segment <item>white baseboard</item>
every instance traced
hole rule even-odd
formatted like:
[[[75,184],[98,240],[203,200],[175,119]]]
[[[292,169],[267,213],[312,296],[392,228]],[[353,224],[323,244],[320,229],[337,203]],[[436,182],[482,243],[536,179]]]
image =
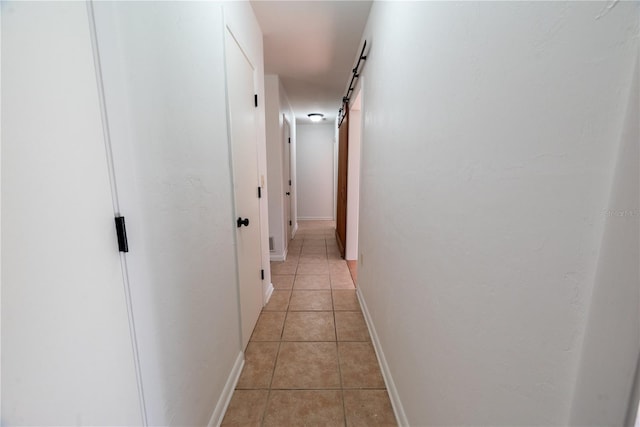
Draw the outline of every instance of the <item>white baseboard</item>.
[[[222,422],[230,401],[244,365],[244,355],[242,350],[238,355],[223,390],[208,424],[208,427],[218,427]]]
[[[355,288],[372,341],[381,369],[382,373],[398,425],[402,427],[409,426],[408,420],[405,413],[396,388],[392,378],[391,373],[379,341],[378,337],[363,296],[360,291],[360,288]]]
[[[275,261],[285,261],[287,256],[287,250],[285,250],[284,253],[275,253],[275,252],[270,254],[270,261],[274,262]]]
[[[334,220],[333,216],[328,216],[330,217],[298,217],[298,220],[304,221],[307,220],[312,220],[317,221],[321,220],[332,221]]]
[[[269,282],[265,290],[264,299],[264,305],[266,305],[271,297],[274,290],[273,284],[270,282]]]

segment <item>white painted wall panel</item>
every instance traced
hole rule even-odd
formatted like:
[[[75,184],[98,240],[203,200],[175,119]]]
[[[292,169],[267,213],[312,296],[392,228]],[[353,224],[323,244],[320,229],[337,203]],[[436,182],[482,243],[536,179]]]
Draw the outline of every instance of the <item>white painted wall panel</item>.
[[[568,425],[597,268],[609,198],[630,90],[631,75],[638,46],[638,4],[620,2],[610,9],[605,2],[587,3],[438,3],[374,2],[365,35],[371,47],[364,70],[365,107],[362,156],[359,288],[367,304],[410,425]],[[625,261],[620,260],[631,277],[635,270]],[[624,330],[631,330],[634,319],[628,319]]]
[[[297,124],[296,164],[297,184],[297,214],[299,220],[310,219],[333,219],[335,215],[333,211],[334,187],[333,181],[334,133],[334,126],[330,124]]]

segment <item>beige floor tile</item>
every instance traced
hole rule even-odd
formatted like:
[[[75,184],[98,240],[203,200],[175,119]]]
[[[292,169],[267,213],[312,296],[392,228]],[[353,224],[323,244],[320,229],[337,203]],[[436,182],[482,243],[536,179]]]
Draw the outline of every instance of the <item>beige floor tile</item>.
[[[286,257],[285,262],[289,262],[293,263],[295,262],[299,262],[300,253],[301,249],[300,249],[296,252],[288,252]]]
[[[326,249],[326,243],[324,239],[317,239],[313,238],[315,239],[305,239],[302,246],[304,251],[304,249],[313,248],[319,248]]]
[[[335,341],[336,339],[333,311],[318,311],[316,312],[302,311],[300,312],[289,312],[286,319],[282,339],[284,341]]]
[[[302,221],[295,239],[290,242],[287,262],[271,262],[274,292],[268,304],[262,312],[245,353],[245,364],[223,425],[268,426],[396,426],[393,412],[371,341],[347,264],[340,256],[335,236],[335,223],[326,221]]]
[[[327,257],[327,253],[326,249],[322,248],[308,248],[310,249],[303,248],[301,251],[300,256],[300,260],[302,260],[312,258],[320,258],[324,260],[326,263]]]
[[[326,262],[320,263],[321,262],[315,263],[305,263],[301,262],[298,267],[297,274],[305,275],[312,274],[318,275],[319,274],[323,274],[328,275],[329,273],[328,265]]]
[[[329,275],[325,274],[324,275],[312,274],[305,275],[297,274],[294,283],[294,290],[316,290],[331,289]]]
[[[271,265],[271,270],[272,274],[279,275],[285,275],[296,274],[296,270],[298,265],[297,259],[296,261],[272,262]]]
[[[299,262],[303,264],[322,263],[326,264],[328,259],[326,255],[327,254],[321,253],[323,254],[304,254],[300,256],[299,261]]]
[[[346,262],[342,261],[344,267],[339,269],[335,265],[330,268],[330,274],[332,279],[336,282],[352,282],[352,278]],[[336,263],[333,260],[332,263]]]
[[[317,389],[340,388],[337,354],[336,342],[281,342],[272,384],[272,389]]]
[[[361,310],[357,296],[355,290],[332,290],[333,304],[334,310],[339,311],[359,311]]]
[[[329,311],[333,310],[332,298],[331,291],[327,290],[317,291],[307,291],[304,290],[300,291],[294,291],[291,296],[289,307],[289,311]]]
[[[286,312],[265,312],[267,311],[261,313],[259,317],[251,338],[251,341],[279,341],[281,337],[284,321],[286,316]]]
[[[306,243],[311,240],[321,240],[324,244],[325,234],[323,231],[306,231],[305,234],[304,243]]]
[[[342,260],[338,261],[332,260],[328,262],[329,267],[329,271],[331,275],[340,276],[347,274],[350,274],[348,266],[346,262],[347,261]]]
[[[271,277],[271,281],[275,289],[292,289],[295,276],[294,274],[288,275],[277,275],[273,274]]]
[[[269,388],[275,365],[276,358],[279,346],[279,342],[257,342],[251,341],[248,345],[245,351],[245,363],[236,387],[238,389],[267,389]]]
[[[292,243],[297,242],[293,239],[287,248],[287,258],[289,258],[289,256],[296,255],[300,255],[300,251],[302,250],[302,243],[296,244],[295,245]]]
[[[223,426],[260,426],[265,411],[269,390],[236,390],[233,394],[224,418],[221,424]]]
[[[338,390],[275,390],[271,392],[264,420],[264,426],[285,427],[303,426],[308,427],[344,427],[344,414],[342,392]]]
[[[352,279],[351,274],[347,271],[346,273],[342,273],[330,275],[331,285],[332,289],[356,289]]]
[[[326,255],[318,254],[310,254],[308,255],[301,255],[300,259],[299,264],[307,265],[312,264],[326,268],[327,273],[321,273],[324,274],[329,274],[328,264],[328,260]],[[297,273],[300,274],[306,274],[304,273]]]
[[[291,290],[274,290],[268,302],[262,310],[269,311],[287,311],[291,294]]]
[[[363,315],[359,312],[349,311],[336,311],[335,314],[336,328],[338,341],[369,341],[370,337],[368,331]]]
[[[388,427],[397,426],[394,413],[386,390],[344,390],[344,403],[346,415],[347,427],[367,427],[371,426],[384,427]]]
[[[350,260],[346,262],[353,280],[354,284],[357,284],[357,271],[358,269],[356,260]]]
[[[339,342],[338,346],[340,367],[342,379],[342,384],[344,388],[385,388],[384,382],[373,346],[370,342]]]

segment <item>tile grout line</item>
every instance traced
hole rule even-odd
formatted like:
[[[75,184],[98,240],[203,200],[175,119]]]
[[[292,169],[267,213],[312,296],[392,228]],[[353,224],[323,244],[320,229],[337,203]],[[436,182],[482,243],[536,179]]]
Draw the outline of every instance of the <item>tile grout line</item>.
[[[334,322],[334,329],[336,341],[336,354],[337,358],[338,370],[340,381],[340,393],[342,402],[343,416],[343,426],[347,427],[347,421],[346,406],[344,396],[344,384],[341,366],[340,353],[338,344],[339,340],[337,328],[336,312],[335,307],[335,303],[333,291],[333,287],[331,290],[332,310]]]
[[[264,426],[266,416],[271,399],[271,395],[274,377],[275,377],[275,372],[281,349],[283,341],[284,329],[288,315],[295,281],[297,274],[297,270],[299,263],[299,258],[297,259],[295,271],[293,275],[294,276],[292,285],[287,305],[287,309],[285,313],[285,317],[283,322],[282,329],[278,343],[278,347],[276,351],[276,356],[274,360],[271,376],[268,387],[266,403],[262,415],[260,423],[261,426]]]

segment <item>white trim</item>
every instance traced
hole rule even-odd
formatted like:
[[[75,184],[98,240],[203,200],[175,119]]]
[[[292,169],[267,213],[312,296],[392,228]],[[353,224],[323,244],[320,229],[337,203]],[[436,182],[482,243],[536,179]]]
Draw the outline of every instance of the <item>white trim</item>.
[[[223,391],[218,401],[208,424],[208,427],[219,427],[222,422],[237,383],[244,365],[244,355],[242,351],[240,351],[223,389]]]
[[[395,415],[397,421],[400,427],[409,426],[409,423],[405,413],[398,393],[391,375],[391,372],[387,363],[378,337],[370,315],[365,302],[364,298],[360,292],[360,288],[356,288],[356,292],[372,341],[378,360]]]
[[[272,283],[270,282],[265,290],[264,299],[264,304],[265,306],[268,302],[274,290],[274,287]]]
[[[285,255],[281,254],[270,254],[270,261],[273,262],[281,262],[286,260],[286,259]]]
[[[288,253],[288,248],[289,247],[285,248],[284,253],[279,254],[275,253],[271,253],[270,256],[270,261],[285,261],[287,257]]]
[[[298,217],[299,222],[300,221],[311,220],[322,220],[333,221],[335,217],[331,216],[327,216],[329,217]]]
[[[298,230],[298,223],[297,220],[294,224],[294,229],[293,227],[291,239],[293,239],[295,236]]]
[[[111,137],[105,95],[104,85],[94,10],[92,0],[85,0],[94,66],[103,135],[103,142],[105,146],[105,154],[109,178],[113,210],[115,216],[120,215],[120,208]],[[123,287],[128,319],[129,335],[133,358],[140,414],[143,426],[148,426],[147,404],[146,404],[143,384],[142,373],[135,322],[135,315],[132,301],[127,259],[122,251],[119,255],[122,275]]]

